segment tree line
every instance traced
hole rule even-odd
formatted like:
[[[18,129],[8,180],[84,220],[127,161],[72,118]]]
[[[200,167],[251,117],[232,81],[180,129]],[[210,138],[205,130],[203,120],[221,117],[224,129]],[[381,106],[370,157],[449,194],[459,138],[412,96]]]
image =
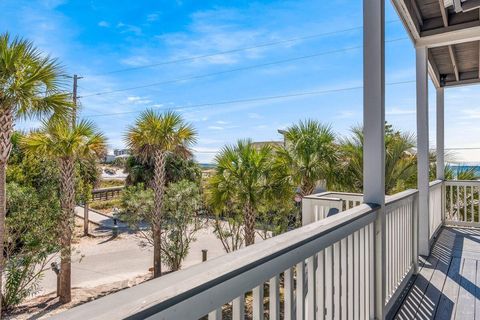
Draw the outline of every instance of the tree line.
[[[153,277],[162,276],[162,263],[172,270],[179,270],[197,231],[205,226],[205,218],[214,217],[215,233],[227,252],[254,244],[256,239],[270,237],[301,225],[301,213],[295,198],[313,194],[321,181],[329,190],[361,192],[363,179],[363,135],[361,127],[354,127],[349,137],[339,137],[330,126],[308,119],[292,125],[284,131],[284,145],[259,145],[247,139],[223,147],[214,160],[215,172],[208,180],[202,180],[200,170],[193,158],[191,147],[197,142],[197,130],[176,112],[145,110],[125,132],[125,143],[134,153],[125,164],[130,185],[123,194],[120,218],[136,229],[153,248]],[[98,162],[106,153],[107,140],[90,120],[72,121],[76,111],[64,81],[65,72],[58,61],[42,54],[29,41],[3,34],[0,38],[0,234],[1,240],[0,271],[3,275],[2,310],[10,309],[36,290],[43,271],[48,269],[57,252],[60,256],[60,280],[59,297],[61,304],[71,301],[71,275],[72,241],[74,234],[74,211],[77,203],[88,201],[93,187],[99,180]],[[416,162],[414,137],[386,125],[386,192],[390,194],[416,187]],[[18,119],[41,119],[41,127],[26,133],[13,130]],[[474,171],[461,173],[464,178],[476,178]]]

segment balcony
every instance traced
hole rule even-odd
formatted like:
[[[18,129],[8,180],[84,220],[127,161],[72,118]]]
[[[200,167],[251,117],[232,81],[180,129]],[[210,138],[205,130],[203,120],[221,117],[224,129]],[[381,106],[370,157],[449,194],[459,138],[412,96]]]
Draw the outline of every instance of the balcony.
[[[416,317],[422,319],[463,317],[473,315],[478,304],[478,258],[480,254],[480,231],[474,228],[480,224],[480,181],[435,181],[430,184],[429,195],[430,202],[428,240],[431,253],[427,256],[418,256],[419,231],[418,190],[408,190],[386,198],[384,224],[380,223],[381,206],[356,203],[363,197],[357,194],[329,193],[307,197],[304,202],[304,217],[310,215],[313,219],[302,227],[238,251],[111,295],[75,308],[60,315],[58,319],[142,319],[150,317],[156,319],[200,319],[206,315],[209,319],[262,319],[266,316],[270,319],[361,319],[374,318],[376,308],[380,307],[386,318],[411,319]],[[320,213],[332,212],[332,207],[337,211],[325,216]],[[375,274],[382,274],[380,284]],[[384,254],[376,254],[380,249]]]
[[[465,85],[480,81],[478,60],[478,41],[480,37],[478,21],[462,21],[466,16],[444,7],[443,1],[433,3],[425,0],[396,0],[392,1],[415,46],[417,83],[417,189],[385,197],[385,53],[385,16],[383,0],[364,1],[364,88],[363,120],[364,132],[363,161],[363,195],[332,192],[305,197],[303,204],[303,226],[297,229],[190,268],[182,270],[85,304],[58,315],[56,319],[235,319],[347,319],[472,318],[480,313],[478,265],[480,224],[480,181],[444,181],[444,91],[446,87]],[[438,181],[430,182],[430,166],[428,95],[428,75],[436,88],[436,173]],[[474,71],[456,63],[454,49],[457,44],[477,43],[465,49],[468,59],[477,63]],[[439,28],[431,24],[433,20],[443,23]],[[456,21],[454,26],[449,26],[449,18]],[[451,56],[442,54],[446,49]]]

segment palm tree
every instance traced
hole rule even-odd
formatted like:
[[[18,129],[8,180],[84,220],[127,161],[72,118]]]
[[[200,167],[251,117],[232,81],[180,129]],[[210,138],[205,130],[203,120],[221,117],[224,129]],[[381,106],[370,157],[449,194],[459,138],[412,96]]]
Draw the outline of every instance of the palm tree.
[[[287,173],[286,178],[290,179],[292,185],[299,188],[299,192],[302,197],[313,193],[319,180],[326,179],[328,183],[331,165],[334,163],[336,157],[334,141],[335,141],[335,135],[330,126],[324,125],[314,120],[306,120],[287,128],[284,133],[285,145],[276,149],[276,155],[275,166]]]
[[[75,163],[78,161],[89,161],[100,158],[106,152],[106,138],[100,133],[99,133],[93,123],[84,120],[77,123],[72,126],[68,121],[54,119],[48,122],[44,122],[41,129],[33,132],[21,139],[21,145],[27,153],[34,155],[41,155],[56,160],[58,164],[60,172],[60,197],[62,213],[59,223],[59,232],[61,248],[60,286],[59,290],[60,302],[65,303],[71,301],[71,244],[74,222],[75,196]]]
[[[216,172],[209,181],[208,194],[208,201],[213,208],[220,212],[239,206],[243,212],[245,239],[245,246],[254,244],[255,238],[255,224],[258,211],[265,199],[273,194],[270,182],[273,175],[273,167],[271,162],[272,154],[272,149],[268,144],[256,149],[250,140],[239,140],[235,146],[225,146],[215,158]]]
[[[386,150],[385,157],[385,189],[387,194],[392,194],[416,186],[416,173],[417,167],[416,157],[413,151],[415,144],[415,140],[412,134],[395,131],[387,123],[385,133],[385,146]],[[334,187],[340,191],[362,192],[363,188],[363,145],[364,139],[362,127],[356,127],[352,129],[352,136],[341,141],[340,146],[339,165],[335,175],[332,176]]]
[[[71,105],[68,101],[69,95],[61,92],[61,84],[59,80],[62,74],[62,70],[56,60],[44,55],[33,46],[32,42],[18,38],[11,39],[8,33],[0,34],[0,240],[0,252],[3,252],[3,242],[6,207],[6,167],[12,147],[11,139],[15,120],[19,118],[41,118],[51,114],[64,115],[71,112]],[[3,255],[0,254],[0,275],[3,269]]]
[[[152,225],[154,248],[154,277],[161,276],[161,231],[163,199],[166,182],[166,172],[165,168],[167,155],[174,153],[185,157],[190,154],[189,147],[196,142],[196,131],[190,124],[186,123],[180,115],[174,112],[157,113],[152,110],[145,110],[139,117],[134,125],[128,129],[125,139],[127,145],[133,152],[137,156],[146,160],[150,159],[153,160],[154,170],[153,180],[154,198],[154,219]]]

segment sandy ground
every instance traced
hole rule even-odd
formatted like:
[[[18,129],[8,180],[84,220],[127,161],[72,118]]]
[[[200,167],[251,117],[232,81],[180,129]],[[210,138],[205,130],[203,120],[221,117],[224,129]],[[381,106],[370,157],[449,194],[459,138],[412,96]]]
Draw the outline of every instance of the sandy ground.
[[[142,282],[151,278],[151,274],[149,270],[153,265],[152,261],[153,257],[151,248],[138,246],[142,240],[137,234],[123,233],[112,239],[110,230],[94,230],[95,226],[90,224],[92,232],[97,237],[80,237],[75,240],[72,261],[72,282],[73,300],[70,304],[62,306],[58,305],[58,300],[55,296],[56,286],[56,274],[50,270],[46,271],[40,283],[41,290],[31,299],[19,307],[15,313],[7,319],[31,319],[46,318],[51,315],[85,302]],[[183,263],[183,269],[202,262],[202,249],[208,250],[208,259],[225,254],[222,244],[214,235],[211,223],[206,222],[205,227],[197,232],[197,241],[193,242],[189,254]],[[77,233],[82,231],[81,220],[77,220]]]

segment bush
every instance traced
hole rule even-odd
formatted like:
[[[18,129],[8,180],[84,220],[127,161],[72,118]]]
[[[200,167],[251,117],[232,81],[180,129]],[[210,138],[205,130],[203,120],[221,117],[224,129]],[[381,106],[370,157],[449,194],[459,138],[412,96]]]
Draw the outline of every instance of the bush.
[[[163,207],[162,234],[161,238],[162,246],[162,261],[173,271],[180,269],[182,262],[188,254],[191,242],[195,241],[195,234],[200,229],[200,224],[197,218],[197,213],[201,204],[200,192],[196,183],[185,180],[175,183],[171,183],[167,188],[165,193]],[[142,183],[135,186],[127,187],[122,194],[121,203],[122,211],[119,218],[128,223],[133,229],[137,230],[146,243],[153,246],[153,236],[150,228],[142,228],[146,222],[151,226],[154,219],[153,213],[154,205],[154,195],[152,190],[144,187]]]
[[[7,186],[7,211],[5,237],[5,266],[4,270],[5,284],[2,294],[2,306],[4,310],[10,310],[38,290],[38,283],[42,276],[43,272],[49,268],[49,264],[54,257],[53,253],[59,251],[57,225],[60,209],[58,199],[55,195],[38,193],[34,188],[22,186],[10,182]]]

